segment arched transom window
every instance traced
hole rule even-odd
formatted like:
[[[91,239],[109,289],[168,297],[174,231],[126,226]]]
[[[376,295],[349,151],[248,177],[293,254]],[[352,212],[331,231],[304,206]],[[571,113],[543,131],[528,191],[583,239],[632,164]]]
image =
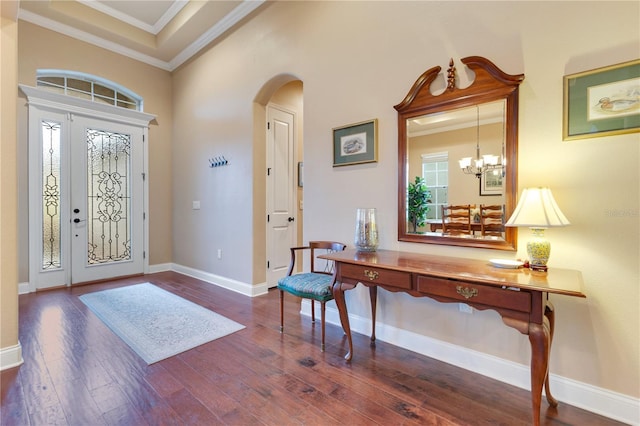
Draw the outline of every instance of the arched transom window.
[[[132,91],[122,86],[102,78],[88,74],[65,70],[42,69],[37,71],[37,86],[63,94],[90,100],[94,102],[102,103],[133,110],[143,111],[143,101],[141,97]]]

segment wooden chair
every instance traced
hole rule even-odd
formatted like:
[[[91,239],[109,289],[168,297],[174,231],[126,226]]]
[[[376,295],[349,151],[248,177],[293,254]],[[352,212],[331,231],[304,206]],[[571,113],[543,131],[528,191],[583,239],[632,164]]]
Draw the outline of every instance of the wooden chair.
[[[325,302],[332,300],[333,296],[331,284],[334,267],[333,262],[329,262],[322,259],[317,259],[317,255],[344,250],[346,245],[338,242],[324,241],[310,241],[308,246],[290,248],[291,254],[291,259],[287,275],[279,280],[277,287],[280,293],[280,333],[284,330],[284,291],[302,298],[311,299],[311,306],[312,322],[315,322],[315,301],[319,301],[321,306],[321,351],[325,350]],[[293,273],[296,266],[296,253],[304,251],[309,254],[309,272]],[[303,256],[299,255],[298,259],[302,262]]]
[[[443,234],[448,235],[459,235],[463,234],[470,235],[472,234],[471,223],[471,205],[467,204],[468,205],[452,205],[442,206],[442,212]]]
[[[504,231],[504,210],[503,205],[480,205],[481,235],[484,237],[488,236],[491,237],[504,237],[503,233]]]

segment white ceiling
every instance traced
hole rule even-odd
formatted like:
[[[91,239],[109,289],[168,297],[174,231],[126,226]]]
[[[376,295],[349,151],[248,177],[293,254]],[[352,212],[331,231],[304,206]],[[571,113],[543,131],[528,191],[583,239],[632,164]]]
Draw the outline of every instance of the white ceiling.
[[[138,1],[106,0],[102,1],[96,0],[77,0],[78,2],[125,22],[151,33],[156,34],[189,2],[182,0],[154,0]]]
[[[20,19],[87,42],[133,58],[157,67],[171,71],[178,67],[203,48],[243,23],[245,18],[259,11],[266,4],[264,0],[47,0],[20,0],[19,20]]]

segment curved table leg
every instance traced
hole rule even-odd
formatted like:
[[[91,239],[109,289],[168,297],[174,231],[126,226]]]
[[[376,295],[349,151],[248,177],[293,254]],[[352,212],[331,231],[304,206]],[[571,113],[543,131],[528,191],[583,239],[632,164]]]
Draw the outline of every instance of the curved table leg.
[[[554,307],[552,303],[547,299],[545,309],[545,316],[548,320],[549,324],[549,352],[547,355],[547,360],[550,356],[550,351],[552,344],[554,332],[555,314]],[[547,368],[545,380],[545,392],[546,398],[549,404],[554,407],[558,406],[558,401],[553,397],[550,390],[549,375],[549,370],[547,364]]]
[[[376,324],[376,318],[377,296],[377,292],[378,286],[370,286],[369,289],[370,298],[371,306],[372,324],[371,345],[374,346],[376,338],[375,334]]]
[[[341,283],[336,281],[333,285],[333,294],[339,313],[341,323],[343,330],[347,336],[349,351],[345,357],[346,361],[351,361],[353,354],[353,346],[350,326],[344,295],[344,291],[356,287],[353,285]]]
[[[547,377],[548,367],[548,360],[550,340],[549,324],[545,317],[544,324],[539,324],[531,323],[529,326],[529,338],[532,352],[531,361],[531,389],[533,424],[536,426],[540,425],[540,411],[542,391],[543,385]]]

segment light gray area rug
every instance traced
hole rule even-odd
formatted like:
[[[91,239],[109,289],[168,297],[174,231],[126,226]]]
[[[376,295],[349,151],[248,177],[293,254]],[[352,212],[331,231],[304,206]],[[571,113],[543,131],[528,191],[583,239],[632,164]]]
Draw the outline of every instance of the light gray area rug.
[[[144,283],[81,295],[80,300],[117,335],[123,340],[141,357],[149,364],[154,363],[245,328],[244,326],[212,311],[149,283]]]

